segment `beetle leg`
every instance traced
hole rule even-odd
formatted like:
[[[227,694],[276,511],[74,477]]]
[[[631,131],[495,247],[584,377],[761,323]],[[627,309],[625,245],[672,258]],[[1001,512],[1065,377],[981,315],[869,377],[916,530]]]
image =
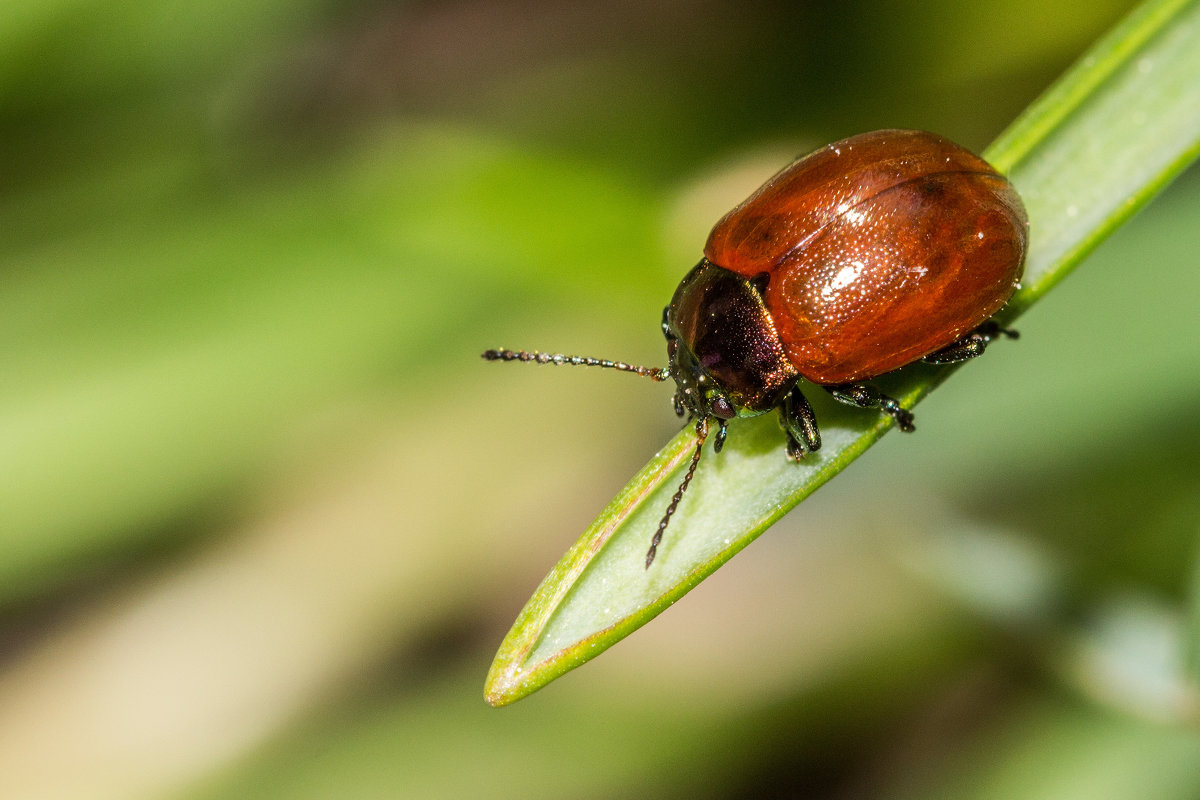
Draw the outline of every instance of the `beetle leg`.
[[[904,408],[893,398],[880,392],[873,385],[852,383],[823,387],[839,402],[863,408],[876,408],[892,417],[902,432],[911,432],[915,430],[913,414]]]
[[[989,343],[995,338],[1002,335],[1008,338],[1015,339],[1020,336],[1017,331],[1000,327],[995,321],[989,320],[964,337],[942,349],[926,356],[922,360],[927,363],[934,364],[950,364],[962,362],[982,355]]]
[[[673,405],[673,409],[677,417],[683,418],[686,412],[680,393],[677,391],[673,396],[672,401]]]
[[[727,436],[727,421],[721,418],[717,418],[718,430],[714,439],[714,446],[713,444],[714,453],[719,453],[723,447]]]
[[[798,461],[803,458],[805,452],[815,452],[821,448],[821,440],[819,430],[815,416],[809,403],[798,385],[792,388],[780,408],[781,422],[788,436],[787,453],[789,458]]]

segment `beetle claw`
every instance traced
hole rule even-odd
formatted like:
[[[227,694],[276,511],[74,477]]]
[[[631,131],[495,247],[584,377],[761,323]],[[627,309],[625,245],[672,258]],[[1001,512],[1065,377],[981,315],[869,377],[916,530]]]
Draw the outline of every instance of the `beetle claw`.
[[[789,435],[787,443],[787,455],[789,459],[798,463],[804,460],[805,452],[802,444],[794,438]]]

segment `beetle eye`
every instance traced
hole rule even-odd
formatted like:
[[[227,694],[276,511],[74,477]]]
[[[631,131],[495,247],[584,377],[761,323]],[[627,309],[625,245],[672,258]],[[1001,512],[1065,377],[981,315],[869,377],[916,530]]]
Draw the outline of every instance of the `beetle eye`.
[[[730,419],[736,416],[736,413],[732,406],[726,398],[718,396],[712,401],[711,408],[712,413],[716,416],[723,419]]]
[[[678,348],[678,341],[672,338],[668,340],[668,358],[674,358],[677,352]]]

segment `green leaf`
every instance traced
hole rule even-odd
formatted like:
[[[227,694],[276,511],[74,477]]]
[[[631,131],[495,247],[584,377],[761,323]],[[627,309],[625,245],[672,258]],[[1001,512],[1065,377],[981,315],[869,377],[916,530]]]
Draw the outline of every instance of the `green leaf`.
[[[514,702],[603,651],[663,611],[872,445],[892,426],[889,420],[832,406],[820,408],[824,448],[797,466],[784,457],[784,440],[772,416],[736,422],[721,455],[706,454],[651,569],[643,569],[644,554],[696,440],[691,426],[683,429],[614,499],[541,584],[503,642],[487,678],[485,697],[493,706]],[[1011,178],[1024,200],[1032,224],[1024,285],[1001,314],[1009,322],[1038,300],[1092,249],[1179,174],[1200,153],[1200,2],[1153,0],[1140,7],[1101,40],[1005,132],[983,155]],[[954,370],[917,366],[880,382],[910,408]]]
[[[1185,675],[1194,691],[1200,696],[1200,557],[1198,557],[1192,567],[1189,589],[1189,602],[1186,611],[1187,615],[1187,623],[1184,634]]]

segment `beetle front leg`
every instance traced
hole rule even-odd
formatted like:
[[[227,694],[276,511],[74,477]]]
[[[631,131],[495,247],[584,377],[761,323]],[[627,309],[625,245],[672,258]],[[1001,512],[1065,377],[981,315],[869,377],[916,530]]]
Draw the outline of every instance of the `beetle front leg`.
[[[677,417],[683,418],[686,414],[686,410],[681,393],[676,391],[672,399],[673,409]]]
[[[921,360],[926,363],[943,365],[957,363],[982,355],[991,341],[1001,335],[1011,339],[1019,338],[1018,331],[1003,328],[996,322],[989,320],[981,325],[969,334],[940,350],[926,356]]]
[[[913,414],[901,406],[897,400],[880,392],[873,385],[852,383],[824,387],[834,398],[840,402],[862,408],[876,408],[892,417],[901,431],[910,432],[915,430]]]
[[[713,447],[714,453],[720,453],[726,440],[727,434],[727,420],[720,418],[716,418],[718,426],[718,430],[714,440]]]
[[[797,384],[789,393],[780,408],[780,418],[788,438],[787,453],[789,458],[798,461],[803,458],[805,451],[814,452],[821,448],[821,440],[819,430],[815,416],[807,399]]]

